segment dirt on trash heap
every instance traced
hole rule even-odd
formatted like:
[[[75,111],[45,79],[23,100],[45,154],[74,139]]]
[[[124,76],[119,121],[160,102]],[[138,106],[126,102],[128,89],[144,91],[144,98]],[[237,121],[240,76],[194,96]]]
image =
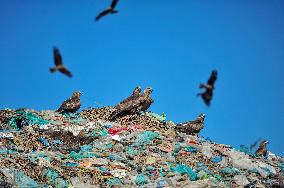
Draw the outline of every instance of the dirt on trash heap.
[[[114,110],[113,106],[94,109],[88,109],[78,113],[60,114],[52,110],[37,111],[26,109],[13,110],[9,109],[0,111],[0,187],[67,187],[71,188],[116,187],[247,187],[277,187],[283,186],[284,166],[284,159],[269,152],[267,157],[259,157],[247,148],[243,146],[237,149],[225,144],[219,144],[197,135],[188,135],[176,131],[174,122],[166,120],[164,116],[149,112],[121,117],[114,122],[109,121],[110,115]]]

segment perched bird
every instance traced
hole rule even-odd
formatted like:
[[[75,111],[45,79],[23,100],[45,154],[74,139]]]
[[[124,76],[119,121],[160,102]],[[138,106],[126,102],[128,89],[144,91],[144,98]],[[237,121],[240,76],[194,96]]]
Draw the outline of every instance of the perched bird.
[[[73,113],[80,109],[81,106],[80,97],[82,94],[81,92],[77,91],[76,91],[72,94],[71,98],[68,99],[63,102],[60,107],[57,111],[60,113],[65,112],[69,112]]]
[[[150,106],[154,101],[153,100],[150,95],[152,92],[152,88],[149,87],[145,89],[143,94],[140,94],[140,91],[142,91],[138,88],[135,89],[132,95],[128,98],[123,101],[125,102],[121,102],[117,105],[115,107],[116,110],[113,112],[110,118],[110,120],[113,120],[117,118],[125,115],[139,113],[137,112],[143,111],[145,112]]]
[[[268,152],[267,149],[267,145],[269,142],[265,140],[263,140],[260,144],[258,150],[257,148],[256,155],[259,156],[267,156]]]
[[[53,49],[53,53],[55,66],[56,67],[48,69],[51,70],[49,71],[53,73],[57,71],[58,71],[68,76],[68,77],[72,77],[72,74],[71,73],[63,64],[62,56],[61,55],[58,48],[54,47]]]
[[[154,104],[154,100],[150,97],[152,96],[150,96],[153,91],[154,90],[150,87],[147,87],[144,91],[143,96],[142,94],[140,98],[137,99],[140,100],[139,108],[137,110],[138,112],[141,111],[145,112],[151,105],[153,102]]]
[[[116,11],[115,8],[119,0],[112,0],[112,2],[109,8],[99,13],[95,19],[95,21],[97,21],[103,17],[109,14],[113,14],[118,13],[117,9]]]
[[[190,121],[183,123],[177,124],[175,127],[176,130],[180,132],[183,132],[187,134],[194,134],[198,133],[203,129],[204,125],[204,120],[205,116],[203,113],[199,115],[194,121]]]
[[[118,106],[123,105],[121,104],[127,103],[127,102],[132,100],[135,99],[141,95],[141,88],[142,87],[139,86],[135,87],[135,88],[132,93],[132,95],[128,97],[118,104],[116,105]]]
[[[214,84],[217,78],[217,70],[213,70],[209,79],[207,83],[208,84],[200,84],[200,88],[204,88],[206,90],[202,93],[197,94],[197,96],[201,96],[207,106],[210,106],[210,103],[212,99],[213,95],[213,90],[215,89]]]

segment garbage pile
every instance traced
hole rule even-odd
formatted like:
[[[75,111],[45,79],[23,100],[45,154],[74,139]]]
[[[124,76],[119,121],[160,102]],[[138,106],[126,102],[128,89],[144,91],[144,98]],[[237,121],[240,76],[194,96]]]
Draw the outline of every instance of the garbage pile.
[[[14,110],[8,109],[0,111],[0,187],[47,187],[77,188],[112,187],[155,187],[159,188],[166,187],[269,187],[283,185],[284,169],[284,159],[269,152],[267,156],[263,157],[256,156],[253,152],[244,146],[236,149],[224,144],[219,144],[194,134],[190,135],[179,132],[175,129],[175,122],[167,121],[165,115],[161,115],[150,112],[124,116],[117,119],[114,123],[109,120],[113,110],[113,106],[96,109],[88,109],[78,113],[71,113],[61,114],[52,110],[39,111],[24,109]]]

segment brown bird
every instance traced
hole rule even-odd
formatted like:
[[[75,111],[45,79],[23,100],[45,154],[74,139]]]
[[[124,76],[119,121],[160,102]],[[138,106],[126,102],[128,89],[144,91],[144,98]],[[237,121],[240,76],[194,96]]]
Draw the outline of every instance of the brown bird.
[[[202,93],[197,94],[197,96],[198,96],[202,95],[201,96],[207,106],[211,106],[210,105],[213,95],[213,90],[215,89],[214,85],[217,78],[217,70],[213,70],[209,79],[207,83],[208,84],[200,84],[199,88],[203,88],[206,90]]]
[[[51,70],[49,71],[53,73],[57,71],[58,71],[68,76],[68,77],[72,77],[72,74],[71,73],[63,64],[62,56],[61,55],[58,48],[54,47],[53,49],[53,53],[55,66],[56,67],[48,69]]]
[[[95,19],[95,21],[97,21],[103,17],[109,14],[113,14],[118,13],[117,9],[116,11],[115,8],[119,0],[112,0],[112,2],[110,6],[110,7],[103,11],[99,13]]]
[[[141,95],[141,88],[142,87],[139,86],[135,87],[135,88],[132,93],[132,95],[128,97],[118,104],[116,105],[117,107],[124,104],[124,103],[128,103],[127,102],[135,99]]]
[[[81,106],[80,97],[82,94],[81,92],[77,91],[76,91],[72,94],[71,98],[68,99],[63,102],[60,107],[57,111],[60,113],[66,112],[70,112],[73,113],[80,109]]]
[[[265,140],[263,140],[260,144],[258,150],[257,148],[256,155],[259,156],[267,156],[268,152],[267,149],[267,145],[269,142]]]
[[[146,111],[154,101],[153,100],[150,96],[150,95],[152,92],[152,88],[149,87],[145,89],[143,94],[140,94],[140,93],[140,89],[137,89],[136,92],[137,90],[136,94],[139,92],[138,96],[137,94],[135,95],[137,97],[129,97],[130,99],[128,100],[124,100],[127,102],[122,103],[122,102],[115,106],[116,109],[111,116],[110,119],[113,120],[119,117],[130,114],[135,114],[141,111]],[[135,94],[135,90],[134,90],[133,94],[134,92]]]
[[[198,133],[203,129],[204,125],[204,120],[205,116],[203,113],[199,115],[194,121],[190,121],[183,123],[177,124],[175,127],[176,130],[180,132],[183,132],[187,134],[196,134]]]

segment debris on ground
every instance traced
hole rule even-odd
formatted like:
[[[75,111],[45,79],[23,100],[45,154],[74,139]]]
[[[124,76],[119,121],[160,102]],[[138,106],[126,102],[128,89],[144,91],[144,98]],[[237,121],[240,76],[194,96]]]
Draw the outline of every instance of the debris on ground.
[[[115,121],[110,121],[112,113],[116,110],[112,107],[105,107],[85,110],[80,113],[61,113],[51,110],[38,111],[26,109],[13,110],[7,109],[0,111],[0,187],[64,187],[68,188],[93,187],[155,187],[159,188],[166,187],[270,187],[283,185],[284,167],[284,159],[268,151],[266,156],[260,156],[256,155],[246,147],[234,148],[228,145],[219,144],[194,134],[186,134],[189,129],[180,130],[175,126],[181,126],[171,121],[166,121],[165,116],[150,112],[145,112],[117,117]]]

